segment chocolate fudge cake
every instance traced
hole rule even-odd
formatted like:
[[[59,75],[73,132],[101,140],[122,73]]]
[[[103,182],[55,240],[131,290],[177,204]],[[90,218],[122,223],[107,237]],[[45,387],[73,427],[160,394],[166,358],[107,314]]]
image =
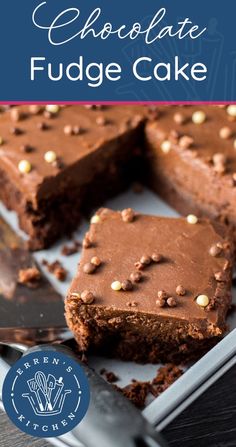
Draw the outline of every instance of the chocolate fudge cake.
[[[231,225],[236,230],[236,105],[230,105],[226,107],[212,106],[165,106],[148,109],[143,106],[64,106],[50,105],[44,107],[33,105],[7,109],[0,115],[0,198],[8,208],[15,210],[19,217],[20,225],[29,236],[31,249],[47,247],[60,236],[76,228],[82,214],[123,189],[138,177],[183,214],[193,213],[200,216],[207,216]],[[145,134],[143,130],[146,118]]]
[[[225,318],[230,304],[233,251],[227,227],[190,215],[186,218],[175,219],[137,214],[131,209],[117,212],[101,208],[91,219],[91,226],[83,241],[83,251],[77,274],[70,287],[66,301],[66,319],[69,327],[73,332],[80,349],[84,351],[93,348],[106,354],[117,355],[124,359],[153,362],[164,361],[179,361],[198,354],[213,345],[226,331]]]
[[[145,107],[125,106],[107,107],[97,106],[66,106],[49,105],[45,107],[33,105],[15,107],[5,111],[0,118],[0,198],[8,208],[17,212],[21,228],[29,235],[31,249],[39,249],[48,246],[60,236],[77,227],[82,211],[86,208],[99,204],[104,199],[122,190],[131,180],[139,154],[138,146],[142,144],[143,133],[142,129],[146,111]]]
[[[194,213],[200,216],[207,216],[232,225],[235,230],[235,240],[236,237],[236,104],[227,106],[192,106],[176,107],[164,106],[159,109],[158,119],[148,123],[146,127],[146,141],[149,171],[148,183],[153,189],[182,214]]]

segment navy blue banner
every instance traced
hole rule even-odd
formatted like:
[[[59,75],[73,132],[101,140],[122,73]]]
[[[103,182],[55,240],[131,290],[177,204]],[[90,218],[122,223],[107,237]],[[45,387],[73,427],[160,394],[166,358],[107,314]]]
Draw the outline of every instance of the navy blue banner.
[[[6,0],[1,2],[1,25],[0,30],[1,44],[0,101],[62,101],[236,101],[236,29],[235,22],[236,4],[234,0],[200,0],[196,1],[182,0],[130,0],[126,1],[102,0]]]

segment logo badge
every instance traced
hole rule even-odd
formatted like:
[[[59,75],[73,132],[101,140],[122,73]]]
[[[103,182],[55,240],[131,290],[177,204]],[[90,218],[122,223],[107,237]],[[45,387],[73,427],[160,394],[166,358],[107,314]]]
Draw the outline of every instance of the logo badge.
[[[2,397],[5,410],[12,422],[22,431],[33,436],[40,437],[54,437],[62,435],[73,429],[82,420],[86,413],[88,408],[90,395],[89,390],[89,385],[85,374],[79,364],[68,356],[63,353],[54,351],[37,351],[24,356],[14,364],[7,374],[3,386]]]

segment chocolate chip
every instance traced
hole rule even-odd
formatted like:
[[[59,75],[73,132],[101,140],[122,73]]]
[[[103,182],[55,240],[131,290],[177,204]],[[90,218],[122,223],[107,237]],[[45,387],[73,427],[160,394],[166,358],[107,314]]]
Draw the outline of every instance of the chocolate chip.
[[[23,117],[23,115],[19,109],[15,108],[13,108],[13,110],[12,108],[10,112],[10,116],[12,120],[12,121],[16,122],[20,121]]]
[[[32,146],[26,145],[22,145],[20,148],[21,151],[25,153],[30,153],[34,151],[34,148],[30,147]]]
[[[84,239],[82,243],[83,248],[85,248],[86,249],[91,247],[92,245],[88,231],[85,235]]]
[[[159,299],[167,299],[168,298],[168,294],[163,290],[159,290],[161,291],[158,291],[157,295]]]
[[[17,136],[23,134],[23,133],[22,129],[16,127],[12,127],[11,129],[10,127],[10,133]]]
[[[134,264],[137,270],[143,270],[145,266],[145,265],[140,262],[140,261],[136,261],[138,262],[134,262],[136,263]]]
[[[219,132],[219,134],[220,138],[225,139],[230,139],[228,138],[232,137],[232,132],[230,128],[226,126],[222,128],[221,128]]]
[[[105,105],[99,104],[88,104],[83,106],[85,107],[83,108],[94,110],[101,110],[105,108]]]
[[[156,301],[156,305],[161,308],[165,306],[166,302],[166,300],[162,298],[158,298]]]
[[[224,282],[226,279],[226,273],[221,271],[217,272],[214,274],[215,280],[216,278],[216,281],[220,282]]]
[[[186,291],[182,285],[178,285],[176,288],[176,294],[180,296],[184,296],[186,293]]]
[[[95,109],[95,106],[92,104],[87,104],[83,106],[85,107],[83,108],[90,110]]]
[[[188,149],[193,146],[194,141],[192,137],[186,135],[182,136],[179,140],[179,146],[184,149]]]
[[[73,126],[73,135],[78,135],[82,132],[81,128],[77,125],[78,126]]]
[[[43,131],[48,129],[48,125],[44,122],[39,122],[38,124],[37,122],[37,127],[38,129]]]
[[[213,162],[216,166],[216,164],[222,164],[220,163],[225,164],[226,162],[226,156],[222,153],[217,153],[213,155]]]
[[[95,256],[93,258],[92,256],[91,263],[97,267],[101,265],[101,261],[99,257]]]
[[[173,117],[174,122],[177,124],[181,125],[185,123],[186,121],[186,119],[182,113],[175,113]]]
[[[105,117],[101,115],[102,116],[98,116],[96,119],[96,122],[99,126],[103,126],[107,124],[107,121]]]
[[[65,163],[63,161],[60,157],[57,157],[56,160],[51,163],[53,167],[59,169],[63,169],[65,167]]]
[[[126,209],[124,209],[121,213],[122,220],[125,222],[132,222],[134,219],[135,215],[134,211],[130,208]]]
[[[121,285],[123,290],[126,291],[131,291],[133,289],[133,285],[131,281],[130,280],[127,280],[123,281]]]
[[[152,259],[151,257],[147,255],[143,255],[140,260],[140,263],[143,265],[149,265],[151,263]]]
[[[54,117],[54,114],[46,110],[43,112],[43,114],[46,119],[50,119]]]
[[[64,134],[67,135],[71,136],[72,135],[79,135],[81,132],[81,128],[78,126],[65,125],[63,131],[64,129]]]
[[[71,125],[65,125],[63,130],[65,135],[73,135],[73,129]]]
[[[125,304],[129,307],[137,307],[137,302],[133,301],[130,301]]]
[[[156,263],[160,262],[162,259],[162,255],[158,253],[153,253],[151,257],[152,261]]]
[[[175,307],[177,306],[177,302],[175,298],[173,297],[169,297],[167,300],[167,305],[170,307]]]
[[[95,272],[96,268],[96,266],[90,262],[89,262],[85,264],[84,264],[83,268],[83,272],[87,274],[91,274]]]
[[[142,276],[141,272],[137,271],[138,272],[132,272],[130,276],[130,280],[134,283],[137,283],[141,281],[142,277]]]
[[[212,160],[213,160],[214,168],[215,171],[221,174],[225,172],[226,170],[226,164],[227,160],[225,155],[221,153],[216,153],[215,155],[214,153]]]
[[[81,293],[81,300],[86,304],[92,304],[94,302],[95,298],[92,292],[91,292],[87,290],[86,290]]]
[[[35,115],[39,114],[42,110],[42,107],[39,105],[29,105],[29,110],[30,114]]]
[[[224,174],[226,172],[226,168],[225,165],[221,164],[218,164],[214,166],[214,171],[219,174]]]
[[[215,245],[212,245],[209,251],[209,254],[214,257],[215,257],[221,254],[222,250],[222,248],[217,244],[213,244]]]

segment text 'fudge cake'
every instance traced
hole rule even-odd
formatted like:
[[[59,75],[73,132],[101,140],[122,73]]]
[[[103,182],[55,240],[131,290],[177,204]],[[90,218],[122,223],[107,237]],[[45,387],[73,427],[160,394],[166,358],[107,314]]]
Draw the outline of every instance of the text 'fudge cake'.
[[[142,130],[145,112],[144,107],[126,106],[107,107],[97,106],[66,106],[49,105],[45,107],[35,105],[11,108],[0,115],[0,199],[11,209],[17,212],[21,228],[29,235],[31,248],[36,249],[48,246],[60,236],[66,234],[77,227],[82,210],[98,204],[111,195],[120,191],[129,184],[135,171],[135,161],[138,157],[138,145],[142,144]]]
[[[77,274],[72,283],[66,301],[66,317],[69,327],[73,332],[81,350],[86,351],[89,347],[126,359],[153,362],[189,358],[197,352],[202,352],[218,340],[226,330],[225,319],[231,298],[231,282],[233,255],[232,245],[224,227],[204,219],[198,219],[193,215],[183,218],[174,219],[137,214],[130,209],[117,212],[102,208],[92,219],[90,228],[83,242],[83,251]]]

